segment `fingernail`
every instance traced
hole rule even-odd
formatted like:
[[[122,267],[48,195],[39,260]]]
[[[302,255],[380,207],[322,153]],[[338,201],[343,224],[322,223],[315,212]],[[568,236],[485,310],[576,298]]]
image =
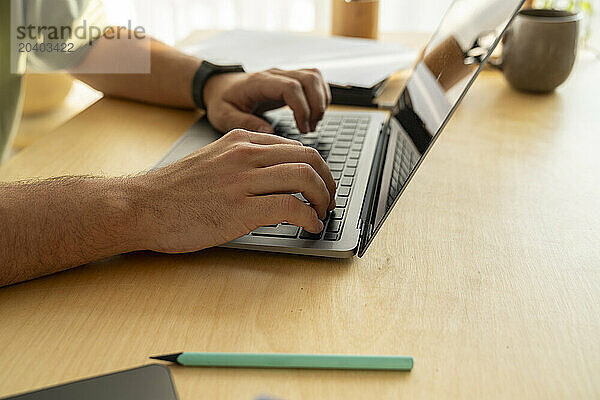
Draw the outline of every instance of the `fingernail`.
[[[323,220],[322,222],[319,218],[318,222],[319,232],[320,232],[324,229],[324,225]]]

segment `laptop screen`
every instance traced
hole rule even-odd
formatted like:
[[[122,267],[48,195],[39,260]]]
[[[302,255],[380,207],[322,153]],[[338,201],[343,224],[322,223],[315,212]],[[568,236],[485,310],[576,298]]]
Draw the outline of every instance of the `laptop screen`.
[[[428,44],[419,57],[394,110],[390,125],[391,131],[386,154],[386,159],[381,178],[381,187],[376,206],[377,210],[365,243],[361,245],[359,256],[363,253],[373,237],[380,227],[426,153],[430,148],[479,72],[482,66],[493,51],[505,30],[523,4],[524,0],[455,0],[446,13],[440,25]]]

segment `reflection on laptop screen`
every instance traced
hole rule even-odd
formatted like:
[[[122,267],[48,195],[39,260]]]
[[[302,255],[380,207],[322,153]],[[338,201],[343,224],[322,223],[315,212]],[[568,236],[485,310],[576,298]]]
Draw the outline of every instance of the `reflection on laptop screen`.
[[[435,135],[439,132],[453,108],[457,104],[475,76],[482,60],[486,58],[490,49],[495,43],[522,2],[518,0],[457,0],[451,6],[416,66],[400,99],[398,119],[410,135],[408,128],[417,128],[414,132],[417,146],[420,152],[424,152]]]
[[[485,61],[494,49],[506,27],[523,4],[523,0],[455,0],[446,14],[437,31],[421,55],[394,110],[386,159],[389,165],[382,174],[382,190],[379,195],[378,208],[375,219],[373,234],[376,232],[399,196],[415,168],[444,126],[473,81]]]

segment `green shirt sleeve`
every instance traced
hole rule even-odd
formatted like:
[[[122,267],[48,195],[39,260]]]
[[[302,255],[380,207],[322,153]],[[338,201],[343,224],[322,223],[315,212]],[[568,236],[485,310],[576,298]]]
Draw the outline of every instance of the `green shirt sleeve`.
[[[102,5],[99,0],[22,0],[25,6],[23,10],[23,26],[27,28],[33,27],[33,32],[36,39],[33,43],[37,42],[38,47],[43,44],[45,49],[52,47],[52,51],[41,51],[27,52],[27,70],[39,72],[67,69],[80,63],[85,57],[90,48],[93,41],[100,37],[107,27]],[[31,39],[28,31],[27,39]]]
[[[77,65],[84,59],[94,40],[101,36],[107,26],[101,0],[0,0],[0,164],[5,159],[12,145],[21,111],[21,76],[26,70],[32,72],[47,72],[66,69]],[[32,46],[37,44],[37,51],[18,52],[18,46],[13,46],[18,42],[25,42]],[[16,40],[19,26],[28,34],[25,40]],[[52,46],[52,51],[40,51],[42,43],[45,50]],[[52,35],[52,28],[56,29],[57,35]],[[66,51],[54,51],[63,49],[63,44]],[[33,35],[29,35],[29,26]]]
[[[18,119],[20,116],[21,103],[20,99],[21,87],[21,78],[20,74],[14,74],[10,71],[16,71],[18,66],[19,62],[24,63],[24,57],[16,55],[12,58],[10,41],[11,33],[10,29],[11,25],[11,0],[0,0],[0,164],[5,160],[12,145],[12,140],[14,136]]]

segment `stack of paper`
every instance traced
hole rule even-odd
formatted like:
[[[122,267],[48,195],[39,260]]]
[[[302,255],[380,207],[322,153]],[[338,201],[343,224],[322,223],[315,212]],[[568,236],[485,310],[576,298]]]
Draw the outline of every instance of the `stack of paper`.
[[[336,37],[322,37],[306,34],[294,33],[233,30],[220,33],[206,40],[183,47],[184,52],[216,63],[225,64],[240,63],[249,72],[259,71],[275,67],[283,69],[319,68],[323,74],[326,81],[333,85],[372,88],[398,70],[411,67],[416,56],[415,52],[397,44],[380,42],[374,40]]]

